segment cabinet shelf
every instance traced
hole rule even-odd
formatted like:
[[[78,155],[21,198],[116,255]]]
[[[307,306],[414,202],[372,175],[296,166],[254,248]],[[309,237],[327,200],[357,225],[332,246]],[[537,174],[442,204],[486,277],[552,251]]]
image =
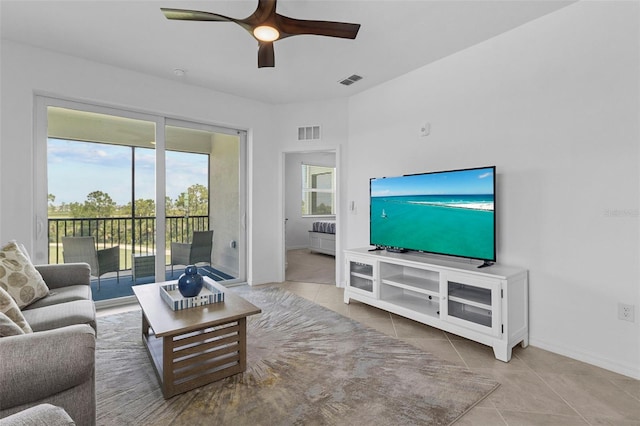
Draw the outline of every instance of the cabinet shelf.
[[[479,303],[474,301],[467,298],[457,297],[450,296],[449,299],[450,301],[455,302],[466,305],[472,306],[490,311],[492,310],[492,306],[489,304]]]
[[[382,283],[393,286],[432,296],[439,297],[439,281],[402,274],[398,274],[382,279]]]
[[[431,316],[439,319],[439,312],[440,306],[438,300],[431,300],[406,294],[399,294],[392,296],[380,299],[400,307],[405,308],[418,313]]]
[[[355,277],[367,280],[373,280],[373,276],[372,275],[362,274],[364,273],[351,272],[351,275]]]
[[[451,282],[449,284],[449,299],[459,301],[457,302],[469,304],[480,307],[486,307],[491,310],[491,291],[487,289]]]

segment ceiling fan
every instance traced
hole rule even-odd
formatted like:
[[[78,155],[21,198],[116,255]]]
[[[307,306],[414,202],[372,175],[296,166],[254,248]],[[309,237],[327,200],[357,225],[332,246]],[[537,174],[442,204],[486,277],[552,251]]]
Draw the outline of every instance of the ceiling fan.
[[[351,39],[355,39],[361,24],[324,21],[295,19],[281,15],[276,12],[276,0],[258,0],[258,5],[253,14],[243,19],[237,19],[218,14],[201,11],[165,8],[161,8],[166,18],[174,20],[234,22],[249,32],[258,42],[258,67],[275,67],[273,43],[278,40],[297,35],[317,35]]]

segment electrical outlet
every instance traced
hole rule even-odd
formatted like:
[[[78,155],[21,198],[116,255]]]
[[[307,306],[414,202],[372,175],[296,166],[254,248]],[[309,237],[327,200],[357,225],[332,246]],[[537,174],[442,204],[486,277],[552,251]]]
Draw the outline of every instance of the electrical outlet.
[[[633,322],[635,321],[635,312],[634,305],[619,303],[618,306],[618,319]]]

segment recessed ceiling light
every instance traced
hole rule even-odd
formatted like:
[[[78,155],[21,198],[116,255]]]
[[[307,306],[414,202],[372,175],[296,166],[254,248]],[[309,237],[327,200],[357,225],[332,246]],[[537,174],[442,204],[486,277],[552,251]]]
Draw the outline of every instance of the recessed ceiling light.
[[[176,68],[173,72],[177,77],[184,77],[186,73],[185,70]]]

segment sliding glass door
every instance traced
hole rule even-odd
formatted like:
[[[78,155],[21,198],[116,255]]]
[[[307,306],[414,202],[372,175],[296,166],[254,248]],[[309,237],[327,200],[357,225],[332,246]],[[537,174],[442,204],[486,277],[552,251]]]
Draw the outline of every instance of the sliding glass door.
[[[77,244],[92,238],[96,250],[117,252],[117,268],[96,264],[92,268],[94,299],[99,300],[130,296],[132,285],[177,278],[189,261],[172,255],[173,243],[187,245],[193,242],[194,232],[213,231],[210,256],[198,259],[197,265],[212,278],[229,283],[245,281],[245,237],[241,219],[244,214],[245,195],[244,188],[244,132],[114,109],[42,97],[38,99],[36,117],[36,247],[35,260],[42,263],[64,263],[64,245]]]

